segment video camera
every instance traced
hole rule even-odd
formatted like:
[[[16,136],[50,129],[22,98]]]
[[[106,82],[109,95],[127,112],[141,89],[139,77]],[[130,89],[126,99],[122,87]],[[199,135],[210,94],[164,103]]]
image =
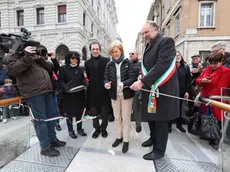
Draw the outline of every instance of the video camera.
[[[46,56],[48,53],[47,49],[38,42],[31,39],[31,32],[30,32],[25,28],[20,28],[20,32],[22,32],[22,35],[18,35],[10,33],[11,34],[0,34],[0,59],[2,59],[6,53],[7,53],[11,50],[16,51],[14,52],[20,56],[23,56],[24,54],[24,49],[28,46],[30,46],[37,47],[36,52],[38,55],[42,56]]]

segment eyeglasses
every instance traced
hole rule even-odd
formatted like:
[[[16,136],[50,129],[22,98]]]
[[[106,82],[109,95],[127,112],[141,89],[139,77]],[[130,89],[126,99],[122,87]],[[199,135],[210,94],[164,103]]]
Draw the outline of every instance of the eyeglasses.
[[[129,55],[134,55],[134,53],[129,53]]]
[[[77,57],[71,57],[72,60],[77,60]]]

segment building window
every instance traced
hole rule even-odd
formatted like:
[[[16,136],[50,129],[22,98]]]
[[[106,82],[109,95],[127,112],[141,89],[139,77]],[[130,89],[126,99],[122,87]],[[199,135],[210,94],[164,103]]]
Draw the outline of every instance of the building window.
[[[210,55],[211,51],[199,51],[200,58],[201,62],[203,62],[204,63],[206,58]]]
[[[94,30],[94,26],[92,22],[91,24],[91,32],[92,34]]]
[[[57,53],[55,53],[58,60],[64,60],[66,55],[70,50],[69,49],[66,45],[62,44],[63,45],[59,45],[56,50],[55,52]]]
[[[97,13],[99,17],[100,11],[100,9],[98,5],[97,9]]]
[[[175,17],[175,32],[174,33],[176,37],[180,32],[180,13],[178,13]]]
[[[91,0],[91,4],[93,7],[94,4],[94,0]]]
[[[66,5],[60,5],[62,6],[58,6],[58,23],[65,23],[66,21]]]
[[[199,20],[199,26],[202,27],[210,27],[214,26],[214,12],[215,14],[214,2],[210,3],[200,3],[200,9],[199,13],[200,11]]]
[[[24,11],[22,10],[18,10],[17,13],[17,26],[23,26],[24,24]]]
[[[167,9],[168,11],[171,7],[171,0],[167,0]]]
[[[84,11],[83,16],[83,26],[86,26],[86,13]]]
[[[164,6],[162,6],[162,22],[164,20],[166,11]],[[154,20],[153,19],[153,21],[154,21]]]
[[[165,35],[168,36],[170,36],[170,25],[169,23],[166,27],[165,31]]]
[[[100,38],[99,35],[100,37],[100,32],[98,28],[97,31],[97,37]]]
[[[44,8],[37,8],[37,23],[38,25],[43,24],[44,24]]]

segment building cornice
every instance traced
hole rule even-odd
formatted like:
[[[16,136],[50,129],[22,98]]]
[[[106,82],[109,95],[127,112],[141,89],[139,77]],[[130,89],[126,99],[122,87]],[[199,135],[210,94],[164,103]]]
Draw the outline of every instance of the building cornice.
[[[211,37],[194,37],[184,38],[176,42],[175,43],[176,46],[178,46],[183,43],[186,42],[192,42],[207,41],[230,41],[230,36],[213,36]]]

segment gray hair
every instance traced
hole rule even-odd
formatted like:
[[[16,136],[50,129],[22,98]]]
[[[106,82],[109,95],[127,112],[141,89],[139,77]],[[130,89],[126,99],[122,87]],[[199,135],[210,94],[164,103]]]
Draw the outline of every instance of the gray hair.
[[[227,44],[221,41],[218,41],[220,42],[215,42],[217,43],[213,44],[211,48],[213,48],[217,46],[222,48],[222,49],[226,50],[227,46]]]
[[[158,26],[156,22],[154,21],[148,20],[144,23],[148,24],[154,28],[157,28],[158,30]]]

